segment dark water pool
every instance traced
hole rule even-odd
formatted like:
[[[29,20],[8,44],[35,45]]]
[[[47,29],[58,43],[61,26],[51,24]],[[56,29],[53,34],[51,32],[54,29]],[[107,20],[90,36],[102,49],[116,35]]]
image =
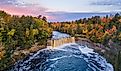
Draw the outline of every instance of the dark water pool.
[[[76,44],[67,44],[69,45],[65,45],[60,48],[56,49],[45,49],[37,52],[37,53],[29,55],[29,56],[22,60],[16,63],[15,66],[9,71],[113,71],[112,65],[108,63],[107,62],[103,57],[96,53],[89,51],[89,48],[84,49],[85,47],[86,46],[81,47],[80,45]],[[88,53],[83,53],[86,52],[86,49]]]

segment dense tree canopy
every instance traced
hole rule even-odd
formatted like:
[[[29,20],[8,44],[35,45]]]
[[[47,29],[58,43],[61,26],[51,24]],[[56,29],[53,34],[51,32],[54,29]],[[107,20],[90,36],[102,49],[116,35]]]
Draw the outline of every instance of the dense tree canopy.
[[[120,35],[121,31],[121,18],[120,14],[116,14],[115,16],[109,17],[108,16],[104,17],[97,16],[90,18],[86,19],[86,18],[70,22],[54,22],[50,23],[50,27],[51,27],[55,30],[59,30],[59,31],[68,33],[74,36],[82,36],[88,38],[93,41],[96,42],[101,43],[106,45],[107,44],[109,40],[116,41],[120,46],[121,44],[120,38],[121,34]]]
[[[46,45],[46,42],[47,38],[51,36],[52,30],[49,26],[47,22],[46,23],[46,19],[45,17],[41,18],[38,18],[30,16],[20,16],[22,17],[16,16],[12,16],[8,14],[3,11],[0,11],[0,47],[1,45],[0,50],[0,70],[2,70],[2,69],[7,67],[8,65],[9,67],[9,64],[12,58],[11,59],[11,55],[15,52],[15,50],[19,48],[20,49],[25,49],[30,48],[33,44],[37,43],[42,45]]]

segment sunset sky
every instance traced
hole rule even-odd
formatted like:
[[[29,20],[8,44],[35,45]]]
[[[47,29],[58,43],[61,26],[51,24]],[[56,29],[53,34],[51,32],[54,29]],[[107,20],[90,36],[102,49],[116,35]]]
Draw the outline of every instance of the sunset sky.
[[[121,11],[121,0],[0,0],[0,10],[3,10],[11,14],[20,15],[29,15],[36,16],[40,14],[44,15],[45,16],[50,19],[55,19],[53,12],[54,13],[64,13],[62,12],[70,13],[74,13],[89,12],[114,12]]]

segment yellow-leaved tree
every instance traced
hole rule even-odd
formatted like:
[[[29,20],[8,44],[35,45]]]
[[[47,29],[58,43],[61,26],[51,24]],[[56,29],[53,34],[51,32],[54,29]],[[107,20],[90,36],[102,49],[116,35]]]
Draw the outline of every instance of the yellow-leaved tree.
[[[13,36],[16,30],[14,29],[10,29],[12,30],[8,32],[7,35],[9,36]]]

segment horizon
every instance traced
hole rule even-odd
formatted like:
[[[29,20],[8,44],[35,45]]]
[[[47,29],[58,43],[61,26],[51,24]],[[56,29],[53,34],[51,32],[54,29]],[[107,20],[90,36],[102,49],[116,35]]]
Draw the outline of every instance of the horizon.
[[[48,22],[70,22],[82,19],[86,18],[88,18],[86,19],[91,18],[95,16],[106,17],[108,14],[109,18],[111,16],[113,16],[117,13],[121,14],[119,13],[121,12],[77,12],[79,13],[75,12],[49,12],[49,14],[48,14],[50,17],[54,15],[54,18],[49,19],[48,16],[41,15],[43,16],[41,17],[46,17]],[[24,16],[28,16],[37,17],[42,14],[36,15],[38,16],[27,15],[21,14],[23,15],[10,14],[10,13],[3,10],[0,11],[2,11],[6,12],[6,13],[11,15],[11,16],[15,15],[20,17],[24,15]]]
[[[119,0],[111,1],[113,0],[106,0],[108,1],[102,0],[87,0],[83,1],[79,0],[62,0],[60,1],[54,0],[48,1],[50,0],[35,0],[37,1],[31,0],[18,0],[20,1],[16,0],[0,0],[1,1],[0,4],[0,10],[2,10],[12,15],[21,15],[19,16],[24,15],[35,16],[42,15],[46,17],[50,21],[58,21],[62,19],[62,21],[75,20],[75,17],[76,16],[70,16],[74,18],[74,19],[72,19],[68,17],[65,18],[69,20],[63,20],[63,17],[61,16],[66,16],[66,14],[72,14],[89,13],[112,13],[112,12],[114,13],[121,12],[121,6],[120,8],[121,4],[121,1]],[[80,18],[82,17],[79,17],[76,19]]]

